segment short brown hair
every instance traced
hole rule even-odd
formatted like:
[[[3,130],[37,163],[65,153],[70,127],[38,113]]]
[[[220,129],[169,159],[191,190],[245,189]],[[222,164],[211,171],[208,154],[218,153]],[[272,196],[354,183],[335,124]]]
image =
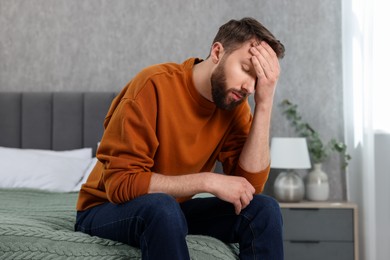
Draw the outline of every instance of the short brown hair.
[[[220,42],[223,46],[226,52],[230,53],[239,48],[244,43],[254,38],[259,41],[264,41],[268,43],[275,52],[278,58],[283,58],[285,50],[284,45],[280,41],[276,39],[274,35],[259,22],[253,18],[247,17],[240,20],[231,20],[220,27],[218,32],[213,41],[213,45],[216,42]]]

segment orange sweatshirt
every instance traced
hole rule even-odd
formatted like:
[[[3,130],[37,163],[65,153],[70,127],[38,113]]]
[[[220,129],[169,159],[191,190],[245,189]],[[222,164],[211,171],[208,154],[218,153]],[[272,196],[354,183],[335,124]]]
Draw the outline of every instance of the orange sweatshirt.
[[[261,192],[268,177],[269,167],[260,172],[252,173],[244,171],[238,163],[239,156],[250,129],[252,118],[248,101],[244,102],[232,111],[227,111],[217,108],[215,104],[206,99],[197,92],[192,79],[192,68],[197,59],[191,58],[180,64],[169,63],[152,66],[143,70],[134,78],[127,85],[113,101],[104,122],[105,130],[97,154],[98,161],[87,181],[80,190],[77,206],[77,210],[81,211],[108,201],[118,204],[125,202],[147,193],[152,173],[154,172],[167,175],[177,175],[202,172],[212,170],[217,160],[221,161],[226,174],[241,176],[245,177],[255,188],[257,192]],[[191,198],[176,198],[180,202]]]

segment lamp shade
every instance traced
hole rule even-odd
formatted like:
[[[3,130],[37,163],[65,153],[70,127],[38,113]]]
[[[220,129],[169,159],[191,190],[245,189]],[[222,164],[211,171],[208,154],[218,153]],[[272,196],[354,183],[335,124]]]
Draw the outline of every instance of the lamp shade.
[[[305,138],[283,138],[277,137],[271,139],[271,168],[286,169],[307,169],[311,168],[311,165],[307,145]]]

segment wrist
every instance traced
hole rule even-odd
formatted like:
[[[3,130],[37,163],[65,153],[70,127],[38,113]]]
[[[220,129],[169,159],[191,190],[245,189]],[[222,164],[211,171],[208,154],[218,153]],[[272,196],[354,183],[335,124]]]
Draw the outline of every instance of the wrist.
[[[213,191],[214,193],[213,183],[214,183],[213,179],[215,174],[210,172],[203,172],[202,175],[202,192],[205,192],[214,194]]]
[[[273,106],[273,99],[268,100],[264,100],[264,99],[260,101],[256,101],[255,104],[255,111],[258,110],[263,111],[261,112],[267,111],[271,111]]]

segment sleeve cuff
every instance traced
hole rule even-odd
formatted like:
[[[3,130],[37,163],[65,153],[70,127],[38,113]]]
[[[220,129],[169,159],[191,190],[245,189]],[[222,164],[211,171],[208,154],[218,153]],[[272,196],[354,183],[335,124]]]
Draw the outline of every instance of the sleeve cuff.
[[[270,170],[270,164],[264,169],[258,172],[252,173],[254,172],[249,172],[244,170],[238,162],[238,164],[235,173],[235,175],[244,177],[245,178],[250,182],[255,189],[256,193],[260,193],[263,191],[265,184],[268,179],[269,174]]]

